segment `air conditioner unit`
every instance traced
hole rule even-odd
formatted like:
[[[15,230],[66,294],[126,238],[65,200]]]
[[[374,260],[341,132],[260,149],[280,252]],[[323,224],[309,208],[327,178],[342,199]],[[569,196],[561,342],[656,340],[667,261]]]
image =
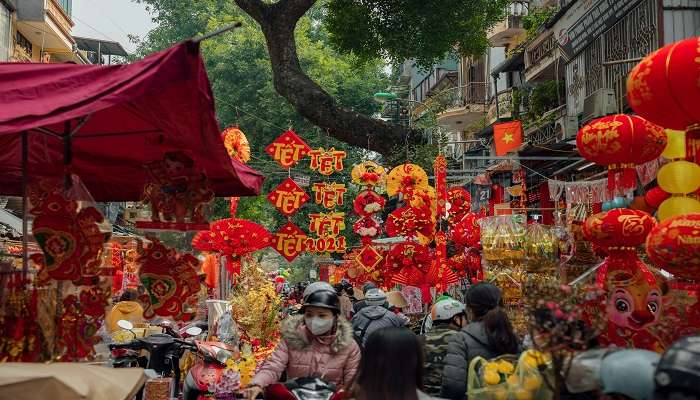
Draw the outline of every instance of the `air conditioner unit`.
[[[576,137],[578,130],[578,118],[574,116],[568,116],[568,115],[560,118],[555,121],[554,129],[555,133],[556,142],[564,142],[572,139]]]
[[[608,115],[618,113],[618,107],[615,92],[613,89],[609,89],[600,89],[594,92],[589,96],[584,99],[584,103],[583,120],[586,122],[592,119]]]

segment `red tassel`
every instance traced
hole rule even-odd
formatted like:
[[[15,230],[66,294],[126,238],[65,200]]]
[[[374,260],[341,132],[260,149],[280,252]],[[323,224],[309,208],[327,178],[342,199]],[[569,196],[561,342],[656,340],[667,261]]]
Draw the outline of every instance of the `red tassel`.
[[[690,129],[686,132],[686,159],[694,161],[696,163],[700,164],[700,129],[696,128]]]
[[[608,174],[608,191],[610,192],[614,192],[616,185],[616,170],[614,169],[610,169],[609,167]]]
[[[621,185],[623,189],[631,189],[636,188],[637,184],[637,179],[636,168],[624,168],[623,171],[622,180]]]

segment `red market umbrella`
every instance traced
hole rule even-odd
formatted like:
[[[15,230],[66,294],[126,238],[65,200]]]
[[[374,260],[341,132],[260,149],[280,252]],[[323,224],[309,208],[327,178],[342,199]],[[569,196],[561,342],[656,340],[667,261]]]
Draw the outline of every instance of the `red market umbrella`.
[[[79,176],[96,201],[134,201],[140,199],[149,177],[145,164],[162,159],[165,151],[185,151],[206,174],[216,196],[243,196],[259,194],[263,176],[253,169],[230,159],[223,144],[215,116],[213,97],[197,42],[187,41],[131,64],[106,66],[96,65],[20,63],[0,63],[0,191],[0,195],[22,195],[22,142],[26,140],[27,171],[29,176],[64,173],[68,169]]]

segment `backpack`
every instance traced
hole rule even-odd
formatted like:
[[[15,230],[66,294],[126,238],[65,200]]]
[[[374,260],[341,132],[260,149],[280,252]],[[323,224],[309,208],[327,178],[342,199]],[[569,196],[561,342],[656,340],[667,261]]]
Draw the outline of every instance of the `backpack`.
[[[368,319],[364,323],[353,330],[353,337],[356,342],[360,348],[364,348],[364,339],[366,335],[368,330],[373,323],[382,319],[385,317],[387,311],[381,315],[373,317],[365,317]]]

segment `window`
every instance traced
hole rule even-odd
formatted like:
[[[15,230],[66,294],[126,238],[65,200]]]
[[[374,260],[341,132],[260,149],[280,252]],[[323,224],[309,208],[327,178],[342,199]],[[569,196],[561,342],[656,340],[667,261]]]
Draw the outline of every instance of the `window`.
[[[10,11],[1,1],[0,4],[0,61],[7,61],[9,57],[10,45],[11,40],[10,31],[10,20],[11,16]]]
[[[16,43],[25,50],[25,51],[30,58],[32,57],[32,45],[30,41],[18,31],[17,30],[16,37]]]
[[[58,3],[63,9],[68,16],[72,18],[72,0],[57,0]]]

